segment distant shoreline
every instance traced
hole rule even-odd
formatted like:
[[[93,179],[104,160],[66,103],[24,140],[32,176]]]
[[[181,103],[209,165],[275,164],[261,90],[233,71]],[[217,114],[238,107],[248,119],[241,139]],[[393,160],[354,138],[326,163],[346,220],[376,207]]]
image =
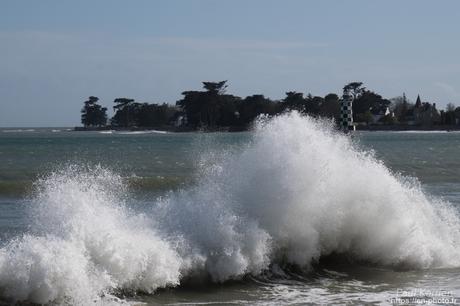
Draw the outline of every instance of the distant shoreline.
[[[374,131],[460,131],[460,126],[448,126],[444,125],[428,126],[424,126],[402,125],[378,125],[362,126],[358,125],[355,130]]]
[[[173,127],[169,126],[155,127],[136,127],[126,128],[106,126],[107,127],[75,127],[72,131],[160,131],[176,133],[195,132],[239,132],[248,131],[248,128],[235,126],[231,127],[222,127],[211,129],[196,129],[189,127]],[[429,127],[427,126],[405,125],[356,125],[356,131],[460,131],[460,126],[452,126],[438,125]]]
[[[242,127],[220,127],[209,129],[210,128],[204,129],[198,129],[190,127],[176,127],[172,126],[152,127],[133,127],[129,128],[123,127],[115,127],[108,126],[104,127],[75,127],[72,131],[122,131],[120,132],[127,131],[159,131],[177,133],[200,132],[239,132],[248,131],[249,129]]]

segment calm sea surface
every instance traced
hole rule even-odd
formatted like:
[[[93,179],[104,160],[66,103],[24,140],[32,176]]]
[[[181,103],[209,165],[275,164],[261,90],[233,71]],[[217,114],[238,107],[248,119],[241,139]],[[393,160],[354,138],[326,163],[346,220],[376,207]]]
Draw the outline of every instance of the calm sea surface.
[[[152,131],[146,132],[75,132],[62,128],[7,129],[0,130],[0,245],[4,246],[14,239],[29,231],[30,203],[36,196],[35,181],[70,165],[78,165],[89,168],[100,166],[121,177],[130,195],[125,203],[140,213],[155,199],[171,193],[193,188],[200,176],[200,165],[206,162],[208,152],[234,152],[246,147],[252,138],[251,132],[239,133],[164,133]],[[460,270],[456,268],[432,269],[394,269],[372,264],[347,264],[340,261],[328,262],[308,273],[287,270],[274,275],[253,276],[248,275],[229,282],[196,284],[192,282],[173,288],[161,289],[154,294],[114,294],[131,302],[186,304],[293,304],[364,303],[391,303],[391,299],[403,296],[397,293],[407,289],[406,296],[415,290],[446,290],[449,297],[460,296]],[[353,137],[357,147],[370,151],[396,175],[417,178],[426,194],[441,199],[454,207],[460,207],[460,132],[360,132]],[[0,255],[0,286],[9,280],[2,273]],[[417,297],[428,298],[430,292],[417,292]],[[260,162],[264,163],[264,156],[260,156]]]

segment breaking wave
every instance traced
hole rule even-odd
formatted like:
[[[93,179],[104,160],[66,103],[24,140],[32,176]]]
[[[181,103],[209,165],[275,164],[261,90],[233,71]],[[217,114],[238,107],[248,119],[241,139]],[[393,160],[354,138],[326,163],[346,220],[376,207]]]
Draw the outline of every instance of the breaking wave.
[[[274,266],[294,265],[307,270],[322,257],[335,254],[345,254],[348,258],[381,266],[417,269],[460,266],[460,220],[457,212],[450,204],[426,195],[416,180],[405,178],[393,173],[370,153],[362,150],[348,138],[335,132],[330,123],[302,116],[294,112],[270,119],[262,119],[255,125],[252,141],[238,151],[210,152],[201,157],[198,183],[194,187],[169,193],[163,197],[152,201],[151,206],[140,213],[130,209],[130,196],[121,177],[102,167],[69,166],[50,174],[36,183],[36,194],[30,209],[31,225],[29,233],[8,242],[0,249],[0,296],[7,299],[40,303],[54,302],[76,304],[92,304],[104,299],[116,302],[120,292],[141,292],[152,293],[158,288],[177,286],[186,279],[209,278],[217,282],[240,278],[248,274],[258,275]]]

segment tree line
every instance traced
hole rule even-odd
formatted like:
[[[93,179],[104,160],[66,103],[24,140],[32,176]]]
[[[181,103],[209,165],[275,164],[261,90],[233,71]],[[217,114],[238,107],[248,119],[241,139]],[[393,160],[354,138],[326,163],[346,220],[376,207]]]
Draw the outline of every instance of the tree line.
[[[99,99],[94,96],[89,97],[84,103],[81,113],[81,122],[87,128],[110,126],[114,128],[154,128],[179,127],[183,128],[213,130],[227,128],[238,130],[246,129],[260,114],[272,116],[290,110],[295,110],[311,116],[331,118],[338,122],[340,118],[340,105],[341,97],[334,93],[330,93],[323,97],[293,91],[287,92],[285,97],[280,100],[273,100],[261,94],[256,94],[243,98],[227,93],[227,80],[218,82],[203,82],[203,90],[197,91],[183,91],[181,100],[177,101],[175,105],[150,103],[141,103],[129,98],[118,98],[114,100],[114,116],[108,120],[107,109],[98,104]],[[343,93],[353,96],[353,119],[359,125],[393,125],[397,124],[428,125],[458,125],[460,120],[460,108],[448,103],[446,110],[437,111],[435,104],[421,101],[419,96],[415,104],[410,101],[404,95],[391,99],[387,99],[363,86],[363,82],[352,82],[344,86]]]

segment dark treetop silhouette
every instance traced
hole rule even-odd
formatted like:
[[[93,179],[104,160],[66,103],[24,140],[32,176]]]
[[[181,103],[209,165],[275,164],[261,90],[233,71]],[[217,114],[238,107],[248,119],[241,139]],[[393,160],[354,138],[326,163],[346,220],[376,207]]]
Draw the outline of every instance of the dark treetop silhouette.
[[[129,98],[115,98],[113,108],[115,113],[107,127],[107,109],[98,104],[98,97],[90,96],[84,103],[81,119],[85,129],[106,127],[107,128],[136,129],[157,128],[180,131],[191,130],[244,130],[248,128],[257,116],[264,114],[271,116],[290,110],[296,110],[305,114],[333,119],[337,122],[340,115],[340,96],[334,93],[330,93],[323,97],[292,91],[286,92],[285,98],[281,100],[272,100],[259,93],[243,98],[227,93],[227,80],[218,82],[203,82],[203,91],[184,91],[182,99],[176,102],[175,106],[169,104],[141,103]],[[435,103],[422,102],[419,95],[415,104],[411,103],[404,94],[399,97],[387,99],[363,86],[363,82],[351,82],[344,86],[342,93],[353,96],[353,117],[358,129],[415,129],[460,128],[460,107],[456,107],[450,103],[445,111],[437,109]]]

